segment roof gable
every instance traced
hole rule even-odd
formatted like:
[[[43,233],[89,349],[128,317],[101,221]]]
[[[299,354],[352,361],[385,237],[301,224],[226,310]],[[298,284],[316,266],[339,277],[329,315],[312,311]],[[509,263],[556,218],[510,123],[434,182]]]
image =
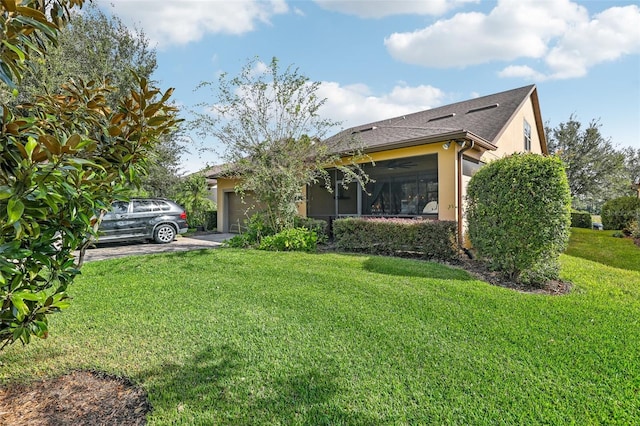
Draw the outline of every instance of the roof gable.
[[[530,97],[534,103],[534,109],[538,126],[543,125],[540,116],[535,84],[523,87],[455,103],[427,110],[353,127],[345,130],[332,137],[342,139],[354,135],[358,136],[365,150],[380,148],[406,142],[421,140],[442,140],[462,134],[470,134],[491,145],[495,145],[497,140],[518,110]]]

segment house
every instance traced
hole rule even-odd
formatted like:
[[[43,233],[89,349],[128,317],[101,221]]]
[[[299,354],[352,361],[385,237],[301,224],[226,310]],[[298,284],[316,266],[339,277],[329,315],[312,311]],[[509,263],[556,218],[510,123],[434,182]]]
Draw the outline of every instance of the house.
[[[467,183],[476,170],[489,161],[517,152],[548,153],[536,86],[531,85],[519,88],[427,110],[349,128],[331,138],[358,137],[364,151],[373,162],[362,165],[373,181],[362,188],[354,183],[344,189],[339,171],[330,169],[336,189],[331,194],[322,185],[311,185],[305,189],[306,202],[298,206],[301,215],[330,221],[343,216],[371,216],[416,217],[458,221],[458,234],[462,235],[464,214],[463,207]],[[245,204],[234,191],[235,180],[218,176],[218,229],[224,232],[237,231],[244,220],[249,195],[245,194]]]

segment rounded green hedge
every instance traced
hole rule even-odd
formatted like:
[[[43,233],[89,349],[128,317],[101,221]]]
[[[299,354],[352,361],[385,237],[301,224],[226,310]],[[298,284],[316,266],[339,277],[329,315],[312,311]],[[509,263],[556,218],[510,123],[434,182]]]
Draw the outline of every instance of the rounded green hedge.
[[[587,211],[583,211],[571,210],[571,227],[583,228],[587,229],[591,229],[593,225],[592,220],[591,214]]]
[[[546,157],[535,154],[516,154],[492,162],[480,169],[470,181],[467,192],[467,213],[469,237],[480,258],[489,264],[490,268],[500,271],[512,279],[520,282],[539,285],[559,277],[559,256],[568,244],[570,228],[571,197],[567,178],[563,164],[558,157]]]
[[[606,202],[602,207],[601,216],[604,230],[621,230],[628,229],[632,222],[640,218],[640,198],[629,196],[624,197],[620,197]]]

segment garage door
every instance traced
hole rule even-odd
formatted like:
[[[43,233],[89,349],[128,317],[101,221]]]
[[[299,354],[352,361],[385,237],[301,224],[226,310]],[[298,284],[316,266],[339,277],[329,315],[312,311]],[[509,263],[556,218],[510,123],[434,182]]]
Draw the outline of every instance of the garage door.
[[[226,199],[227,213],[228,221],[226,225],[228,233],[229,232],[237,233],[245,229],[245,222],[255,211],[255,199],[252,193],[248,192],[242,197],[234,192],[229,192],[225,194]]]

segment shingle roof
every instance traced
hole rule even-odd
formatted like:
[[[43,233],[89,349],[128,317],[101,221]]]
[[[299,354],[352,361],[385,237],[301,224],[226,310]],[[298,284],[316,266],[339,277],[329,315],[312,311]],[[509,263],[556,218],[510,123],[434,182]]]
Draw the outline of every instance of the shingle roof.
[[[412,141],[427,140],[444,140],[463,134],[476,137],[490,146],[495,144],[497,140],[518,109],[530,96],[534,95],[535,110],[539,111],[535,85],[529,85],[520,88],[472,99],[427,110],[349,128],[330,138],[329,141],[343,139],[357,134],[365,150],[373,150]]]

